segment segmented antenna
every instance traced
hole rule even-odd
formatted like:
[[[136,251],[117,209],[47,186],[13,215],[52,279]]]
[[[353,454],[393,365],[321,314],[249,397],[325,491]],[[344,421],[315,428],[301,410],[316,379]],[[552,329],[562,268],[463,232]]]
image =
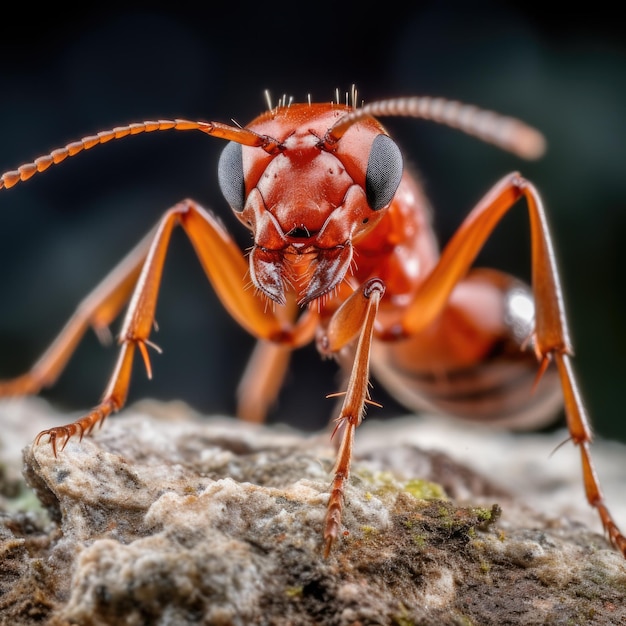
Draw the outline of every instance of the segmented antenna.
[[[272,138],[264,135],[260,135],[248,129],[215,122],[199,122],[177,119],[172,120],[146,121],[118,127],[100,132],[95,135],[85,137],[53,151],[21,166],[16,170],[7,172],[0,176],[0,189],[12,187],[19,182],[26,181],[35,174],[45,171],[52,165],[60,163],[66,159],[98,145],[103,144],[115,139],[119,139],[132,135],[157,131],[178,130],[198,130],[207,134],[229,140],[235,141],[244,145],[260,147],[272,154],[279,149],[279,142]]]
[[[455,128],[517,155],[528,160],[536,159],[542,156],[546,148],[546,143],[542,134],[522,121],[471,105],[442,98],[420,97],[409,97],[377,101],[367,104],[343,116],[329,129],[324,140],[326,147],[331,149],[351,126],[366,116],[380,117],[384,116],[411,117],[434,121]]]

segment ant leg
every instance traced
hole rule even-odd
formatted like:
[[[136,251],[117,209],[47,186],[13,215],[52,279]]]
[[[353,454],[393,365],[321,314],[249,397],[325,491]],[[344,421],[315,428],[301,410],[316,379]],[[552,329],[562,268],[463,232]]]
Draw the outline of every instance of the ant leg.
[[[334,476],[331,486],[324,529],[325,550],[323,554],[327,557],[337,537],[341,524],[345,484],[349,477],[355,431],[363,419],[364,407],[368,396],[369,374],[369,364],[373,331],[379,303],[384,293],[384,285],[379,279],[373,279],[364,284],[361,289],[353,294],[335,313],[331,319],[326,333],[318,343],[323,350],[330,353],[335,352],[352,341],[357,333],[358,341],[353,364],[340,415],[337,419],[333,436],[341,430],[341,439],[333,472]]]
[[[127,310],[119,340],[121,347],[115,368],[100,403],[88,414],[75,422],[43,431],[36,439],[37,444],[46,435],[56,456],[58,441],[62,450],[72,436],[78,434],[81,438],[111,414],[120,410],[126,402],[130,382],[135,351],[138,346],[150,378],[151,368],[147,347],[156,347],[148,339],[153,328],[156,305],[166,254],[174,227],[181,225],[191,241],[202,265],[219,298],[231,315],[257,338],[277,341],[295,348],[311,340],[317,319],[313,314],[302,316],[296,324],[286,325],[283,316],[266,311],[265,302],[246,287],[247,262],[236,243],[216,218],[191,201],[185,200],[166,212],[153,233]]]

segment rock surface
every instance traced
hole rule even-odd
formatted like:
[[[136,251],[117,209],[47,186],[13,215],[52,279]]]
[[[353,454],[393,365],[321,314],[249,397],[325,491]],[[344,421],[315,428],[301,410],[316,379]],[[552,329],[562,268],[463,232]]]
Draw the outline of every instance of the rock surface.
[[[20,475],[21,449],[40,429],[69,421],[38,400],[0,404],[2,455],[0,534],[0,624],[163,625],[209,624],[260,625],[363,625],[615,624],[626,623],[626,561],[606,544],[583,498],[576,452],[560,449],[551,459],[547,456],[566,435],[543,436],[501,435],[436,420],[410,418],[378,423],[366,422],[357,433],[357,452],[344,510],[345,533],[328,558],[323,559],[321,533],[334,454],[327,434],[305,435],[284,427],[256,427],[225,418],[201,418],[183,404],[142,404],[129,408],[81,443],[73,439],[55,460],[49,445],[29,446],[23,449],[25,485]],[[611,495],[624,482],[624,447],[598,443],[593,452],[613,511],[624,526],[626,498]],[[453,446],[465,465],[443,452]]]

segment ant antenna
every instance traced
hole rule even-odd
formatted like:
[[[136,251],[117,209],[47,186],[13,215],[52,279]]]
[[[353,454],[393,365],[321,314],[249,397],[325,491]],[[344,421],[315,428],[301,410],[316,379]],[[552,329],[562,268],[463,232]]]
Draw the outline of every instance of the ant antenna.
[[[442,98],[420,97],[414,97],[383,100],[364,105],[340,118],[328,131],[324,139],[324,144],[328,149],[332,148],[352,125],[368,115],[376,117],[388,116],[420,118],[437,122],[455,128],[528,160],[538,159],[544,154],[546,147],[545,139],[541,133],[518,119],[506,116],[474,106]]]

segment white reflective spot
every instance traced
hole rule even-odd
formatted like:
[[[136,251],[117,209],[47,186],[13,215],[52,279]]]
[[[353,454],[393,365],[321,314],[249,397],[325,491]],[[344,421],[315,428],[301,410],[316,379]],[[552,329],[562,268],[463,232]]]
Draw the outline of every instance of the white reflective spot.
[[[526,292],[519,290],[513,290],[509,296],[509,309],[514,316],[529,323],[529,324],[533,322],[535,313],[534,301]]]
[[[526,290],[522,288],[514,288],[507,294],[505,320],[516,340],[523,342],[529,338],[534,329],[535,310],[534,301],[531,294]]]

